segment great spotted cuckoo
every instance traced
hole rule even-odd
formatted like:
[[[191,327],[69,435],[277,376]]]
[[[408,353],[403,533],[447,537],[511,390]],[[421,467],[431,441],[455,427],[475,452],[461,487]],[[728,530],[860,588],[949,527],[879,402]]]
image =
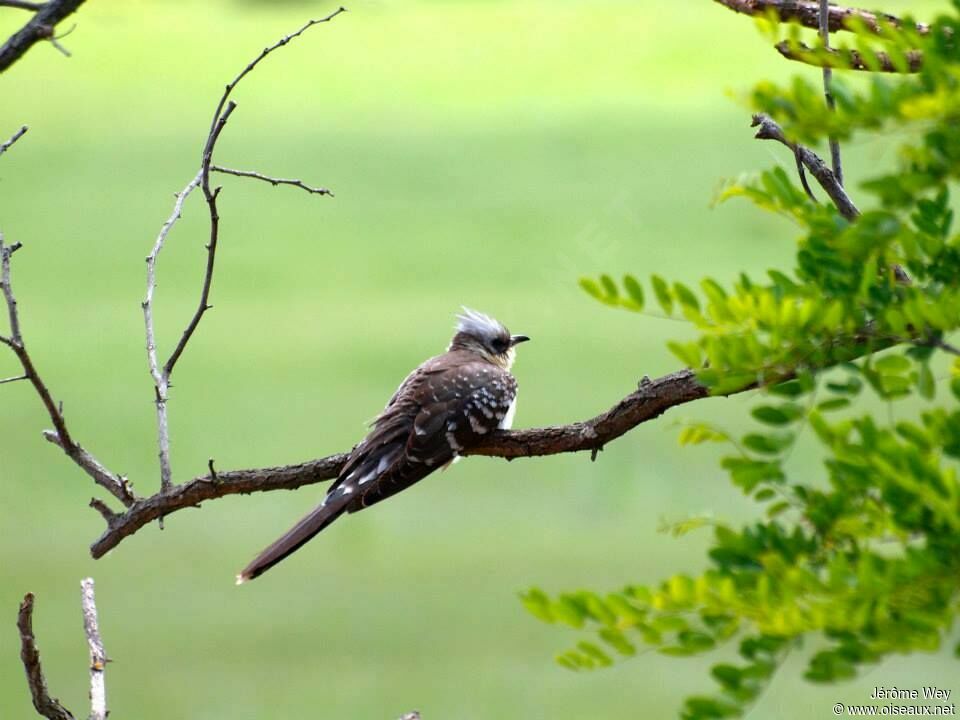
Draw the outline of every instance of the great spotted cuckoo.
[[[510,371],[515,358],[515,345],[530,339],[523,335],[512,335],[498,320],[466,308],[458,318],[455,335],[445,353],[427,360],[409,374],[372,425],[371,431],[352,451],[335,482],[330,487],[322,503],[255,558],[237,577],[238,584],[257,577],[298,549],[345,512],[353,513],[364,509],[409,487],[433,472],[457,460],[460,454],[495,429],[510,429],[516,408],[517,383]]]

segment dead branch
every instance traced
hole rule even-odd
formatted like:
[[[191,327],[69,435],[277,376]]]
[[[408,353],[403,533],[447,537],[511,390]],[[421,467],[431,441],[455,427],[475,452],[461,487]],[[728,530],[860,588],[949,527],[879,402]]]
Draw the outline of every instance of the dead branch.
[[[50,0],[44,3],[31,7],[34,3],[19,2],[14,5],[8,1],[5,4],[26,9],[35,9],[36,13],[24,26],[7,40],[0,49],[0,72],[4,71],[18,60],[38,41],[53,39],[56,26],[64,19],[77,10],[84,0]]]
[[[271,178],[256,172],[232,170],[213,165],[212,160],[216,144],[230,116],[237,106],[230,98],[234,89],[262,61],[273,52],[301,35],[313,26],[330,21],[346,10],[342,7],[323,18],[310,20],[299,29],[267,47],[226,86],[216,106],[211,126],[204,142],[199,171],[181,192],[177,193],[172,214],[163,225],[147,261],[147,291],[142,305],[144,316],[149,370],[154,384],[154,399],[157,417],[158,451],[161,480],[161,492],[168,492],[173,486],[170,453],[169,424],[167,409],[171,375],[206,312],[212,307],[209,302],[219,240],[219,216],[217,201],[221,188],[211,186],[210,173],[214,171],[257,178],[276,184],[296,185],[312,192],[330,195],[329,191],[311,188],[300,181]],[[197,187],[201,188],[209,213],[209,235],[204,272],[198,304],[170,355],[161,367],[158,359],[153,314],[153,302],[156,285],[156,263],[170,230],[180,217],[185,199]]]
[[[105,679],[104,675],[107,658],[99,631],[94,582],[92,578],[87,578],[81,581],[81,603],[84,629],[88,645],[90,658],[90,692],[91,710],[88,720],[106,720],[108,712],[106,700]]]
[[[74,720],[74,716],[55,698],[50,696],[42,668],[39,651],[33,631],[32,620],[34,597],[33,593],[27,593],[20,605],[17,622],[21,643],[21,659],[26,675],[34,707],[40,715],[51,720]]]
[[[923,67],[923,53],[917,49],[906,52],[906,65],[898,64],[888,53],[881,51],[872,52],[870,61],[858,50],[848,49],[813,48],[801,42],[784,40],[774,46],[784,58],[827,70],[831,68],[873,72],[900,73],[918,73]]]
[[[720,4],[738,13],[754,16],[766,16],[772,12],[781,22],[793,22],[815,30],[820,30],[820,9],[818,0],[714,0]],[[867,29],[875,33],[881,33],[885,27],[901,28],[905,26],[904,21],[893,15],[833,5],[828,8],[828,28],[830,32],[845,31],[852,32],[856,23],[861,23]],[[923,22],[911,26],[920,34],[928,34],[931,27]]]
[[[269,176],[253,171],[247,171],[234,169],[216,165],[212,165],[210,171],[242,177],[246,177],[256,179],[267,182],[275,187],[279,185],[287,185],[299,188],[311,194],[315,194],[333,196],[333,193],[328,189],[309,186],[298,179],[286,179]]]
[[[0,144],[0,156],[22,137],[28,130],[28,126],[23,125],[10,139]]]

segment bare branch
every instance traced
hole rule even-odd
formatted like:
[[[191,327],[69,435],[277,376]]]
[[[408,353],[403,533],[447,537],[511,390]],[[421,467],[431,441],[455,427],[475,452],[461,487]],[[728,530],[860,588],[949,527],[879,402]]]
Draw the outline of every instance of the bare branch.
[[[169,384],[169,375],[160,368],[157,352],[155,329],[153,317],[153,300],[156,287],[156,263],[167,236],[181,215],[184,202],[191,192],[199,186],[203,174],[199,171],[181,192],[175,194],[174,208],[170,216],[162,226],[151,252],[146,258],[147,268],[147,284],[146,295],[142,305],[145,323],[146,343],[149,370],[154,382],[158,433],[158,455],[161,474],[161,490],[170,488],[172,473],[170,463],[170,452],[167,407]]]
[[[56,25],[75,11],[83,4],[84,0],[50,0],[41,5],[34,16],[18,31],[7,40],[0,49],[0,72],[4,71],[22,57],[36,42],[53,38]]]
[[[94,582],[92,578],[87,578],[81,581],[81,603],[84,629],[89,649],[90,661],[90,692],[91,710],[88,720],[106,720],[108,714],[106,701],[105,680],[104,674],[105,666],[108,661],[99,631]]]
[[[28,130],[28,126],[23,125],[10,139],[0,144],[0,155],[1,155],[22,137]]]
[[[246,171],[234,169],[216,165],[211,165],[211,171],[242,177],[252,178],[267,182],[274,186],[283,185],[287,185],[297,187],[304,190],[309,193],[322,195],[333,196],[333,193],[329,189],[312,187],[297,179],[286,179],[269,176],[253,171]]]
[[[179,510],[199,507],[202,502],[224,496],[285,489],[290,490],[336,477],[347,458],[348,454],[336,454],[325,458],[287,466],[235,471],[218,471],[175,486],[166,493],[159,493],[151,497],[141,499],[117,517],[114,525],[109,527],[90,547],[92,557],[98,558],[117,546],[122,540],[152,522]]]
[[[27,593],[20,605],[17,622],[21,643],[21,660],[24,667],[34,707],[40,715],[51,720],[74,720],[74,716],[55,698],[50,696],[42,668],[39,651],[33,631],[32,620],[34,597],[33,593]]]
[[[94,480],[127,506],[136,500],[125,479],[110,472],[87,451],[74,441],[68,430],[61,407],[53,398],[47,386],[37,370],[22,337],[16,300],[11,281],[11,258],[14,252],[22,246],[18,243],[7,247],[4,243],[4,235],[0,232],[0,286],[7,306],[10,328],[10,336],[0,336],[0,342],[10,347],[20,362],[24,375],[39,396],[54,426],[55,431],[45,431],[45,437],[59,446],[74,462],[88,473]]]
[[[217,104],[210,130],[204,142],[200,171],[176,197],[173,212],[161,229],[151,253],[147,258],[147,288],[145,300],[142,304],[145,322],[148,363],[154,385],[158,432],[158,453],[161,477],[161,493],[172,489],[172,475],[167,407],[171,374],[206,312],[212,307],[209,302],[219,240],[219,216],[217,199],[221,188],[211,188],[210,173],[215,171],[252,177],[277,184],[295,185],[311,192],[330,194],[328,190],[312,188],[299,181],[273,178],[255,172],[239,171],[213,166],[212,159],[216,144],[236,105],[229,97],[242,79],[254,69],[267,55],[298,37],[312,26],[329,21],[346,10],[340,8],[324,18],[311,20],[295,32],[283,37],[273,45],[266,48],[227,85]],[[198,304],[169,357],[161,366],[158,358],[153,313],[153,299],[156,286],[156,262],[168,234],[181,214],[185,199],[197,187],[201,188],[208,208],[210,228],[204,272]]]
[[[779,124],[766,114],[758,113],[753,116],[752,127],[759,127],[755,137],[759,139],[769,139],[778,141],[793,151],[807,169],[811,172],[845,218],[851,221],[857,218],[860,213],[843,188],[832,171],[820,157],[804,146],[788,140]]]
[[[923,55],[921,51],[911,50],[906,53],[907,67],[899,66],[887,53],[880,51],[872,53],[873,61],[867,61],[859,51],[852,49],[837,50],[826,48],[815,49],[803,43],[787,40],[776,43],[775,47],[784,58],[820,68],[850,69],[858,71],[896,73],[917,73],[922,69]]]
[[[0,384],[4,384],[23,380],[27,380],[29,379],[27,375],[21,375],[2,379],[0,379]]]
[[[714,0],[735,12],[755,16],[764,16],[772,12],[783,22],[795,22],[809,28],[819,30],[821,26],[819,0]],[[904,27],[904,22],[896,16],[853,8],[830,6],[828,10],[828,27],[830,32],[845,31],[853,31],[853,20],[862,23],[864,27],[876,33],[882,32],[884,25],[897,28]],[[930,31],[930,25],[918,22],[914,27],[918,33],[927,35]]]
[[[227,84],[214,113],[209,136],[214,136],[216,127],[219,122],[230,95],[243,78],[248,74],[263,60],[274,51],[298,37],[313,26],[331,21],[337,16],[347,11],[344,7],[340,7],[335,11],[323,18],[310,20],[299,29],[285,36],[272,45],[267,47],[236,76],[233,81]]]

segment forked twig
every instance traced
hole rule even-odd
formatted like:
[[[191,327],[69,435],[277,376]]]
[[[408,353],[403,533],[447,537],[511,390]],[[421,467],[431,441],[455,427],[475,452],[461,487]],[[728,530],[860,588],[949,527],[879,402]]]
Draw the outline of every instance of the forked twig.
[[[220,217],[217,204],[220,188],[211,188],[210,175],[213,170],[264,179],[274,183],[295,184],[322,194],[330,194],[329,191],[315,190],[297,181],[278,180],[256,173],[230,170],[212,165],[212,160],[217,141],[236,105],[230,98],[234,89],[267,56],[316,25],[330,21],[346,10],[342,7],[323,18],[310,20],[296,31],[267,47],[227,85],[217,103],[209,131],[204,142],[199,171],[183,190],[176,194],[173,211],[161,230],[147,259],[147,290],[142,306],[144,316],[149,370],[154,384],[161,486],[161,492],[169,492],[173,486],[170,453],[169,421],[167,407],[171,377],[175,367],[207,311],[212,307],[209,303],[218,246]],[[210,228],[204,272],[198,304],[174,348],[161,367],[158,357],[153,314],[153,303],[156,286],[156,264],[169,232],[180,217],[185,200],[196,187],[201,188],[208,210]]]

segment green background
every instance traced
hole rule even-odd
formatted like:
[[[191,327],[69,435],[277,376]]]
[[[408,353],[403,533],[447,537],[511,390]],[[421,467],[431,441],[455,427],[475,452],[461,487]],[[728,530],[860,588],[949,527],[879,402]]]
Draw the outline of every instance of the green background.
[[[815,70],[787,66],[745,19],[707,0],[419,2],[361,1],[268,60],[235,92],[238,105],[219,145],[217,162],[330,186],[334,200],[236,178],[223,178],[221,247],[210,312],[177,369],[170,407],[174,474],[180,482],[203,472],[209,457],[222,469],[282,464],[347,450],[413,365],[445,348],[460,304],[487,311],[535,340],[520,351],[518,428],[592,417],[630,391],[641,377],[678,369],[663,342],[690,334],[685,323],[607,310],[576,287],[580,274],[627,270],[687,281],[790,266],[794,229],[740,202],[709,209],[718,182],[746,170],[793,162],[781,147],[752,141],[748,110],[731,99],[759,79]],[[571,674],[552,661],[578,634],[541,624],[523,611],[516,594],[533,583],[554,591],[587,586],[601,590],[702,568],[709,529],[678,539],[657,531],[662,522],[704,513],[726,520],[748,519],[753,511],[717,467],[718,450],[677,448],[677,420],[712,419],[735,431],[752,398],[707,401],[675,410],[614,443],[592,464],[586,454],[512,462],[474,457],[372,510],[339,523],[263,579],[236,589],[233,573],[320,499],[323,487],[219,500],[144,529],[98,562],[86,550],[104,523],[86,504],[100,490],[39,434],[50,423],[28,385],[0,386],[0,719],[33,716],[16,648],[15,609],[26,590],[38,594],[35,623],[51,688],[78,716],[86,714],[86,654],[78,605],[80,577],[94,575],[107,651],[109,704],[114,718],[393,718],[416,707],[426,719],[671,717],[687,693],[712,690],[706,659],[676,660],[649,653],[600,673]],[[0,133],[6,138],[23,122],[32,129],[0,162],[0,230],[27,247],[14,258],[25,339],[81,443],[146,494],[157,487],[154,420],[140,311],[147,253],[174,198],[195,172],[212,111],[223,85],[263,47],[331,6],[288,2],[90,2],[65,24],[70,59],[41,44],[0,78]],[[751,718],[830,718],[835,701],[865,702],[873,686],[936,684],[960,692],[948,654],[895,659],[840,687],[815,687],[798,680],[805,651],[799,651],[752,711]],[[205,240],[205,208],[194,195],[161,258],[156,312],[161,350],[169,351],[197,301]],[[894,157],[896,134],[852,142],[845,157],[853,182]],[[883,9],[929,15],[947,3],[890,2]],[[0,29],[7,34],[29,15],[0,7]],[[791,462],[796,473],[819,473],[812,455],[799,451]],[[0,378],[18,373],[10,352],[0,354]]]

